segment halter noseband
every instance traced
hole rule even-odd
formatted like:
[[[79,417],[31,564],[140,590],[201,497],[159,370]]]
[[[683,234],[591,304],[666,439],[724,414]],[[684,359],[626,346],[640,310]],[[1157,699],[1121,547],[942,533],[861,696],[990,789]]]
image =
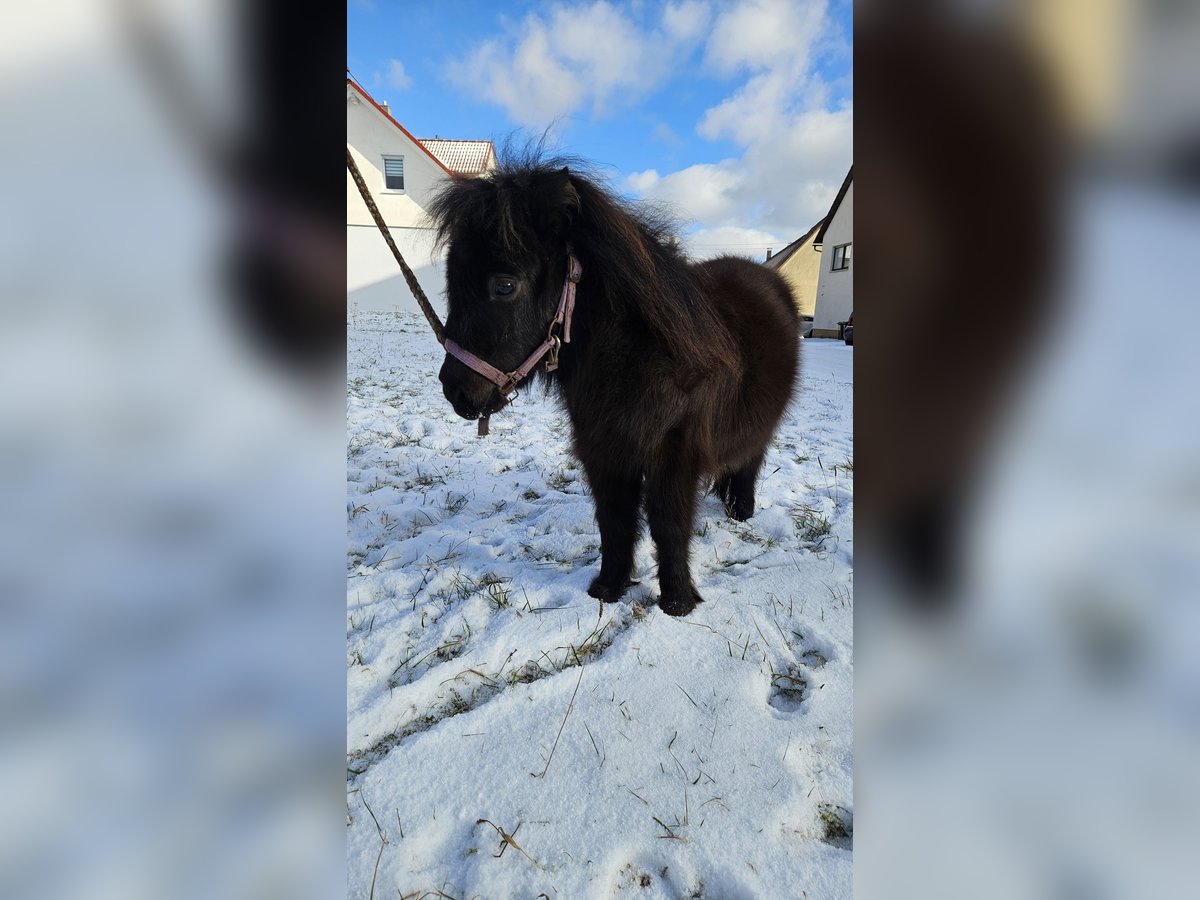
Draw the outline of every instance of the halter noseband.
[[[575,301],[576,287],[581,277],[582,267],[575,255],[568,252],[568,270],[562,289],[560,301],[555,315],[549,325],[546,338],[518,368],[508,373],[503,372],[463,348],[448,338],[444,342],[445,350],[461,362],[496,385],[502,398],[509,400],[514,392],[517,384],[528,376],[543,357],[549,354],[546,371],[553,371],[557,368],[559,351],[562,343],[570,343],[571,320]],[[488,434],[488,414],[479,419],[479,435]],[[554,333],[560,324],[563,328],[563,335],[561,339]]]

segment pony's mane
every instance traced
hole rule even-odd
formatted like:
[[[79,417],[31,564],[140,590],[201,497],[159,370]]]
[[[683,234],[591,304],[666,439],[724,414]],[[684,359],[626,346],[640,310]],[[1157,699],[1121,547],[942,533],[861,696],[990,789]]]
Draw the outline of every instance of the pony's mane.
[[[503,146],[495,170],[476,178],[457,177],[436,195],[428,208],[442,247],[469,230],[487,233],[502,252],[516,258],[539,252],[552,228],[569,241],[585,264],[585,277],[601,285],[612,307],[632,303],[646,323],[665,341],[684,384],[692,384],[711,365],[734,369],[738,364],[737,350],[705,290],[710,288],[707,277],[677,249],[677,223],[663,207],[620,199],[593,165],[574,156],[546,154],[542,142],[521,147]]]

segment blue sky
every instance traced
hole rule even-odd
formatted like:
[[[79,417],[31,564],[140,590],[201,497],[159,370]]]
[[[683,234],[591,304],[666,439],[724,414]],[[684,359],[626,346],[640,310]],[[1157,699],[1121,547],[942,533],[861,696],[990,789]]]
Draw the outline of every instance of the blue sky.
[[[538,135],[549,126],[555,146],[598,163],[624,195],[668,203],[683,223],[690,251],[701,257],[727,251],[758,257],[797,238],[825,213],[851,163],[851,4],[846,0],[676,0],[672,2],[472,2],[411,3],[400,0],[351,0],[348,6],[348,65],[352,74],[378,101],[388,100],[397,120],[419,137],[490,138],[498,142],[511,133]]]

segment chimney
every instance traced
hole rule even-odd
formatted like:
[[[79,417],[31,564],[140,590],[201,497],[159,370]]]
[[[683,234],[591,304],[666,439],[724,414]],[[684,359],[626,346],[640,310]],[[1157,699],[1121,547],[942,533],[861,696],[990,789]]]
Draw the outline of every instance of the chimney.
[[[390,116],[390,106],[388,101],[385,100],[381,102],[381,106],[384,112]]]
[[[772,248],[768,248],[766,252],[766,260],[770,260],[772,256]]]

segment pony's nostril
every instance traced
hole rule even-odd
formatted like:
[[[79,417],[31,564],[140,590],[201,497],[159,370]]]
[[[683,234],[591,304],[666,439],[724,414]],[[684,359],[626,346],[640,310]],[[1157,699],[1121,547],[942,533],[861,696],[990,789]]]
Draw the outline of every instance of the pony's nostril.
[[[471,400],[467,393],[461,386],[454,383],[443,383],[443,394],[459,414],[469,418],[471,413],[477,412],[476,406]]]

